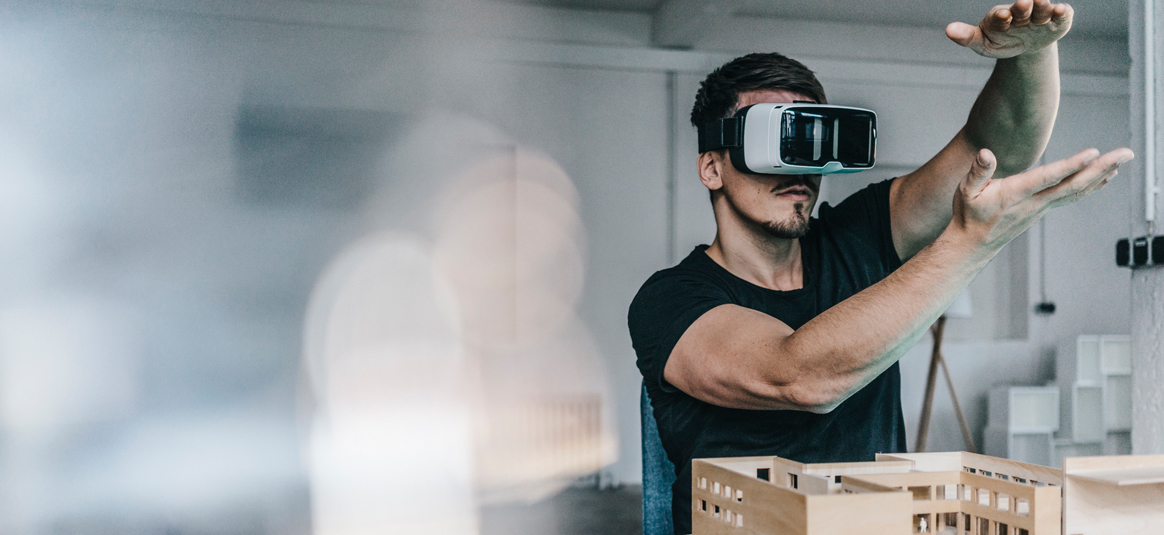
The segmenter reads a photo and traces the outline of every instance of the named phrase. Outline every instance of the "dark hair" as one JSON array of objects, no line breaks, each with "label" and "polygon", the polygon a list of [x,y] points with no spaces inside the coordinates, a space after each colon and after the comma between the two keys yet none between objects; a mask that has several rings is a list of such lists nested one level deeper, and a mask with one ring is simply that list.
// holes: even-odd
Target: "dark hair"
[{"label": "dark hair", "polygon": [[819,104],[827,104],[824,90],[812,71],[799,62],[777,53],[753,53],[732,60],[713,71],[706,77],[697,93],[691,115],[691,122],[697,129],[717,119],[730,117],[734,113],[741,92],[760,90],[785,90],[813,98]]}]

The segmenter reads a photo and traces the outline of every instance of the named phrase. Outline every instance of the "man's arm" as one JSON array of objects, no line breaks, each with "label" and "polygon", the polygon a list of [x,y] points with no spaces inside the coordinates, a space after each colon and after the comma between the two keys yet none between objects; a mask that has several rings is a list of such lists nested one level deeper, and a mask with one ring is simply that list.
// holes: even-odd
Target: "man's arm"
[{"label": "man's arm", "polygon": [[1057,112],[1059,97],[1058,59],[1056,41],[1070,29],[1073,12],[1067,4],[1052,5],[1049,0],[1019,0],[1012,5],[994,7],[977,27],[954,22],[945,29],[950,39],[986,57],[997,58],[995,69],[973,106],[966,124],[942,150],[919,169],[894,181],[890,194],[891,221],[895,248],[902,259],[909,259],[938,236],[952,217],[951,199],[958,182],[970,167],[978,150],[986,148],[994,152],[998,162],[997,176],[1003,177],[1022,172],[1035,162],[1046,147]]},{"label": "man's arm", "polygon": [[991,151],[981,150],[953,196],[952,218],[938,238],[888,277],[822,313],[794,331],[784,323],[762,313],[732,305],[722,305],[702,315],[685,332],[672,351],[663,372],[666,381],[695,398],[720,406],[745,409],[791,409],[827,413],[876,377],[914,345],[927,328],[982,267],[1009,241],[1027,229],[1048,209],[1089,195],[1114,176],[1119,165],[1133,157],[1129,149],[1120,149],[1097,158],[1098,152],[1091,148],[1072,157],[1002,180],[990,180],[997,166]]}]

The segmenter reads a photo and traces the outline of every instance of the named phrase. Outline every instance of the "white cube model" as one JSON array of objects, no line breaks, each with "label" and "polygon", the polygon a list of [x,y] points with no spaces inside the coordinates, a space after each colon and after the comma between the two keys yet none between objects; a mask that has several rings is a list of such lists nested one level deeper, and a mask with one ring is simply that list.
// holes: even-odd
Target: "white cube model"
[{"label": "white cube model", "polygon": [[1030,386],[1000,386],[992,389],[988,399],[988,425],[984,437],[984,450],[986,454],[1034,464],[1049,465],[1054,462],[1054,433],[1059,427],[1059,389],[1055,386],[1038,387]]},{"label": "white cube model", "polygon": [[1070,432],[1060,445],[1061,450],[1078,450],[1080,446],[1090,446],[1092,450],[1115,454],[1125,454],[1131,451],[1127,446],[1131,425],[1131,343],[1129,335],[1082,335],[1077,338],[1074,381],[1070,386]]}]

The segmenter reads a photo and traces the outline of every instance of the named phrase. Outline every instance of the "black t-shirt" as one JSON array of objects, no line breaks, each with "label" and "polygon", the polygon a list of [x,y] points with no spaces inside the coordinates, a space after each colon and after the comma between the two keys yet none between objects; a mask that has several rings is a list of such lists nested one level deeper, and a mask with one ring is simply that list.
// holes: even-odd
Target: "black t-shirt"
[{"label": "black t-shirt", "polygon": [[871,461],[877,453],[905,452],[906,445],[900,399],[900,372],[896,363],[834,410],[826,414],[787,410],[745,410],[724,408],[697,400],[664,381],[663,369],[679,337],[704,313],[722,304],[733,304],[763,312],[796,329],[832,306],[879,281],[902,264],[892,243],[889,209],[890,180],[871,185],[833,207],[823,204],[800,243],[804,270],[803,288],[791,291],[776,291],[756,286],[728,272],[705,253],[707,246],[700,246],[676,266],[653,274],[638,292],[630,307],[629,326],[639,368],[652,401],[662,443],[677,471],[672,508],[676,533],[691,533],[691,458],[774,455],[806,463]]}]

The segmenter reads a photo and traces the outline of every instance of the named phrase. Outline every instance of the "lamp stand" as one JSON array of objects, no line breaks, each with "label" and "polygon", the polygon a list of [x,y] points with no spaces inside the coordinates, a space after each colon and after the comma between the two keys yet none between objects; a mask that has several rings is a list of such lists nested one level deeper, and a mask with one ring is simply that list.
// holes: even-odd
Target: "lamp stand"
[{"label": "lamp stand", "polygon": [[927,378],[924,401],[918,429],[918,435],[915,447],[915,452],[925,452],[936,384],[938,368],[940,367],[944,375],[962,432],[967,452],[977,453],[972,435],[957,397],[952,379],[942,356],[941,347],[947,317],[942,314],[931,328],[933,335],[933,348]]}]

